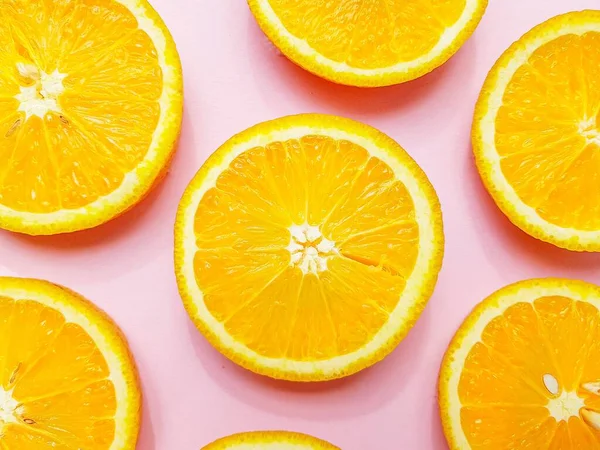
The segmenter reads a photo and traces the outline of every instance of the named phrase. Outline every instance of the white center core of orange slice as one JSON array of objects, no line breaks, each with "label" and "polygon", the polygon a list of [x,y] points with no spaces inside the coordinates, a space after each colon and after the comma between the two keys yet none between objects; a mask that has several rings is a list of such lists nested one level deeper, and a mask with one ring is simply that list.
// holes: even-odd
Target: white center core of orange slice
[{"label": "white center core of orange slice", "polygon": [[580,417],[580,410],[585,407],[584,400],[579,397],[575,392],[569,392],[563,391],[559,397],[550,399],[547,405],[550,415],[556,419],[559,422],[563,420],[566,421],[573,416]]},{"label": "white center core of orange slice", "polygon": [[591,118],[581,122],[579,126],[579,132],[586,138],[588,145],[593,143],[600,146],[600,131],[596,125],[596,118]]},{"label": "white center core of orange slice", "polygon": [[304,274],[311,273],[316,274],[327,269],[327,260],[338,253],[334,242],[323,237],[319,228],[320,227],[305,224],[301,225],[293,225],[290,229],[291,239],[287,249],[290,253],[291,257],[291,265],[300,268]]},{"label": "white center core of orange slice", "polygon": [[20,86],[20,93],[14,97],[21,103],[18,110],[26,113],[26,120],[35,115],[42,118],[50,111],[60,112],[57,100],[58,96],[64,91],[63,80],[66,76],[56,70],[50,74],[38,70],[36,66],[19,63],[17,67],[19,74],[24,78],[32,82],[32,85],[24,86]]},{"label": "white center core of orange slice", "polygon": [[0,387],[0,423],[17,422],[15,412],[18,406],[18,402],[13,398],[10,391],[6,391]]}]

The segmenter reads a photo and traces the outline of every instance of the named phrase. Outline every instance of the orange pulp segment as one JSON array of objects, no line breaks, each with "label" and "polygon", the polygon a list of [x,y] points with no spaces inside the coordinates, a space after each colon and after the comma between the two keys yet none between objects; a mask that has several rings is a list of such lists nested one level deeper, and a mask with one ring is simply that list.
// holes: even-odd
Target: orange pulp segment
[{"label": "orange pulp segment", "polygon": [[583,283],[564,280],[532,280],[504,288],[478,306],[465,322],[454,339],[444,361],[440,383],[442,416],[452,449],[567,449],[574,448],[596,449],[600,448],[600,325],[600,288]]},{"label": "orange pulp segment", "polygon": [[[218,169],[214,182],[208,186],[193,211],[193,283],[202,293],[202,304],[226,335],[252,354],[274,361],[292,361],[309,365],[320,361],[324,367],[332,360],[359,352],[375,339],[399,308],[411,308],[410,300],[402,300],[409,280],[419,278],[434,279],[437,269],[415,274],[417,259],[440,245],[439,229],[431,234],[432,221],[439,220],[438,202],[424,176],[404,153],[394,147],[380,157],[348,138],[335,136],[335,127],[361,130],[359,124],[329,117],[307,115],[275,121],[269,126],[282,129],[282,139],[266,137],[264,146],[250,145]],[[409,166],[424,186],[432,216],[419,224],[413,194],[384,159]],[[306,123],[316,127],[320,122],[333,128],[331,132],[306,131],[286,134],[285,128]],[[252,133],[261,134],[261,126],[246,133],[250,142]],[[209,167],[219,161],[216,155],[207,162]],[[436,242],[428,249],[428,241],[431,237]]]},{"label": "orange pulp segment", "polygon": [[[127,0],[40,1],[8,0],[0,4],[0,63],[4,69],[0,72],[0,159],[4,162],[0,167],[0,226],[33,234],[72,231],[105,221],[132,205],[152,184],[164,167],[157,167],[139,176],[135,172],[145,162],[155,159],[159,166],[165,166],[173,149],[173,138],[160,149],[158,156],[151,152],[154,139],[164,132],[164,108],[171,109],[175,118],[180,107],[177,76],[179,65],[171,39],[159,18],[146,2]],[[86,216],[88,224],[74,223],[85,209],[92,217],[98,208],[96,221]],[[178,133],[177,126],[168,133]]]},{"label": "orange pulp segment", "polygon": [[[115,325],[89,304],[74,294],[45,282],[30,280],[0,278],[0,448],[26,450],[83,448],[93,450],[134,447],[139,425],[139,397],[134,366],[129,357],[123,340]],[[114,345],[115,355],[103,353],[107,350],[101,347],[83,326],[95,327],[109,345]],[[115,372],[114,359],[122,358],[123,369]],[[133,383],[123,393],[123,381]]]}]

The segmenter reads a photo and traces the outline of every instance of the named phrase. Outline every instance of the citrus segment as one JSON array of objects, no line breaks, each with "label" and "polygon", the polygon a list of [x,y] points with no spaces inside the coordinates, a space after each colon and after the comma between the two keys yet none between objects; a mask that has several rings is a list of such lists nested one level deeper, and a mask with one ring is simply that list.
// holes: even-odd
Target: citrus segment
[{"label": "citrus segment", "polygon": [[135,446],[139,425],[140,394],[136,371],[125,341],[115,324],[106,316],[89,303],[70,291],[43,281],[0,277],[0,443],[2,448],[37,449],[61,449],[84,448],[92,450],[129,449]]},{"label": "citrus segment", "polygon": [[329,379],[347,375],[372,364],[390,352],[415,321],[434,285],[444,247],[439,205],[433,189],[420,169],[397,144],[377,131],[356,122],[330,116],[304,115],[288,117],[256,126],[231,139],[208,160],[187,189],[180,205],[176,226],[176,269],[180,291],[188,310],[197,325],[220,351],[245,367],[273,377],[303,380]]},{"label": "citrus segment", "polygon": [[597,339],[600,332],[600,287],[570,280],[544,279],[521,282],[502,289],[477,306],[458,331],[445,355],[440,375],[440,406],[445,433],[452,449],[485,448],[490,450],[503,448],[526,449],[600,448],[600,367],[597,363],[599,354]]},{"label": "citrus segment", "polygon": [[50,234],[79,230],[103,223],[128,209],[140,200],[163,172],[171,156],[181,123],[182,94],[181,69],[175,46],[165,26],[146,1],[122,0],[87,0],[79,2],[10,0],[0,5],[0,61],[5,69],[0,75],[0,158],[7,163],[0,168],[0,227],[31,234]]},{"label": "citrus segment", "polygon": [[477,106],[473,129],[474,149],[479,170],[486,186],[500,207],[514,223],[537,238],[574,250],[596,250],[600,248],[600,196],[598,188],[600,181],[599,165],[600,143],[600,97],[597,90],[600,85],[600,11],[584,11],[558,16],[535,28],[520,39],[501,57],[489,74]]},{"label": "citrus segment", "polygon": [[286,450],[339,450],[338,448],[327,442],[304,434],[281,431],[263,431],[259,432],[249,432],[232,435],[218,440],[202,448],[202,450]]},{"label": "citrus segment", "polygon": [[259,24],[268,37],[293,61],[320,76],[339,83],[362,86],[379,86],[399,83],[416,78],[436,68],[452,56],[472,33],[482,16],[487,4],[487,0],[449,0],[442,2],[434,0],[422,0],[411,2],[396,0],[340,0],[324,2],[315,2],[311,0],[248,0],[249,5]]}]

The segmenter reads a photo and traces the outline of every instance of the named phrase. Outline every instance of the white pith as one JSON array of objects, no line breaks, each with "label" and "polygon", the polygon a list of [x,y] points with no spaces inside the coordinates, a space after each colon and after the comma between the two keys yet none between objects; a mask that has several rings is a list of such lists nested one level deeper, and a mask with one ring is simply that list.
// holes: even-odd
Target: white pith
[{"label": "white pith", "polygon": [[569,418],[574,416],[577,417],[580,415],[580,411],[585,405],[584,400],[579,397],[575,392],[569,392],[563,391],[560,396],[549,400],[547,408],[551,416],[555,418],[558,422],[563,421],[568,421]]},{"label": "white pith", "polygon": [[16,415],[16,410],[19,404],[12,396],[12,390],[6,390],[0,387],[0,435],[3,425],[7,423],[14,423],[18,421]]},{"label": "white pith", "polygon": [[600,147],[600,130],[596,122],[596,118],[589,118],[582,121],[579,126],[579,131],[581,135],[585,138],[587,145],[594,144]]},{"label": "white pith", "polygon": [[26,65],[19,63],[18,68],[20,75],[27,78],[31,81],[30,85],[20,87],[20,93],[14,97],[20,102],[18,110],[26,113],[26,120],[33,116],[44,118],[48,112],[53,112],[60,113],[60,109],[58,105],[58,97],[64,91],[63,80],[67,75],[61,73],[57,70],[49,74],[30,65]]},{"label": "white pith", "polygon": [[291,239],[287,249],[290,253],[291,265],[299,267],[305,275],[309,273],[315,274],[327,270],[327,260],[338,253],[335,243],[323,237],[319,228],[320,227],[305,224],[301,225],[293,225],[290,229]]},{"label": "white pith", "polygon": [[558,380],[551,374],[544,374],[543,379],[543,383],[549,393],[555,396],[549,400],[547,406],[551,416],[555,418],[557,422],[564,421],[568,421],[570,417],[576,417],[580,415],[580,410],[585,407],[585,401],[575,392],[563,391],[558,395],[561,390]]}]

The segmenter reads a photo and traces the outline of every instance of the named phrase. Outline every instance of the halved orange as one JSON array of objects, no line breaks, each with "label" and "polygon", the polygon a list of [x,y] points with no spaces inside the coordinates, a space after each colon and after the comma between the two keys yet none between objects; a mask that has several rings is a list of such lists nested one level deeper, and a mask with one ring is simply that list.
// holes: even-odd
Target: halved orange
[{"label": "halved orange", "polygon": [[307,450],[340,450],[340,449],[325,441],[303,434],[284,431],[262,431],[258,432],[249,432],[232,435],[218,440],[202,448],[202,450]]},{"label": "halved orange", "polygon": [[45,281],[0,277],[0,448],[24,450],[70,450],[75,449],[98,450],[129,450],[135,448],[140,424],[141,395],[136,369],[125,339],[115,323],[103,312],[72,291]]},{"label": "halved orange", "polygon": [[145,0],[3,0],[0,4],[0,194],[0,228],[31,234],[52,234],[75,231],[99,225],[124,212],[139,202],[164,173],[174,150],[182,115],[182,78],[179,58],[173,41],[166,27],[158,15]]},{"label": "halved orange", "polygon": [[325,380],[349,375],[377,362],[391,352],[415,322],[433,290],[442,259],[443,245],[442,217],[437,197],[425,174],[396,142],[371,127],[340,117],[310,114],[283,118],[258,125],[233,137],[210,157],[192,181],[181,200],[176,223],[175,261],[178,286],[186,308],[196,325],[219,351],[243,367],[272,377],[303,381]]},{"label": "halved orange", "polygon": [[330,0],[326,1],[304,0],[248,0],[248,4],[263,31],[283,53],[295,63],[319,76],[341,84],[360,86],[381,86],[395,84],[414,79],[427,73],[446,62],[466,41],[479,23],[487,6],[487,0]]},{"label": "halved orange", "polygon": [[583,282],[559,279],[538,279],[517,283],[501,289],[478,305],[464,322],[453,339],[445,356],[440,373],[439,398],[444,431],[452,450],[483,449],[543,450],[600,449],[600,287]]},{"label": "halved orange", "polygon": [[473,127],[473,145],[478,168],[485,185],[498,205],[513,223],[534,237],[568,249],[582,251],[600,251],[600,11],[581,11],[558,16],[534,28],[510,47],[499,60],[489,74],[478,102]]}]

